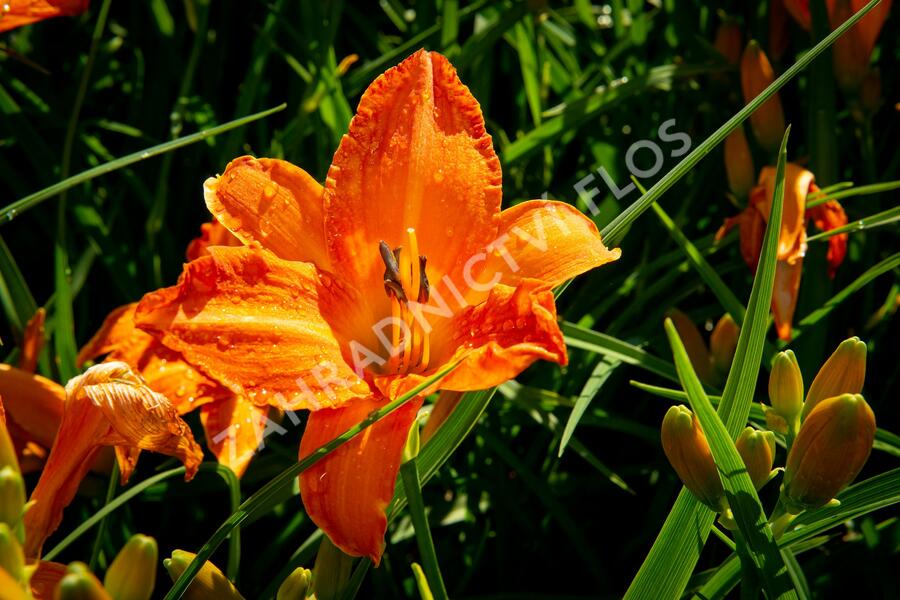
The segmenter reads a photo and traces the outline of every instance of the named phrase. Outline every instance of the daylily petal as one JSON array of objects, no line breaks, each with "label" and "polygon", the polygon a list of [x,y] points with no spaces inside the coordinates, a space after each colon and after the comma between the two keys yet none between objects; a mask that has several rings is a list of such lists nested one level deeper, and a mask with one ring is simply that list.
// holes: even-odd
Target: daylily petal
[{"label": "daylily petal", "polygon": [[223,225],[214,218],[212,221],[201,225],[201,234],[190,242],[186,250],[186,257],[189,262],[196,259],[209,254],[207,248],[211,246],[239,246],[244,244],[237,238]]},{"label": "daylily petal", "polygon": [[792,336],[792,320],[796,307],[802,270],[802,261],[796,261],[792,264],[788,261],[779,260],[776,265],[774,285],[772,300],[772,307],[776,330],[779,338],[785,341],[790,341]]},{"label": "daylily petal", "polygon": [[[835,200],[830,200],[808,210],[807,215],[812,219],[815,226],[822,231],[829,231],[847,224],[848,220],[845,212],[840,203]],[[848,238],[848,234],[844,233],[828,237],[829,248],[827,252],[828,272],[830,277],[834,277],[837,269],[843,261],[846,255]]]},{"label": "daylily petal", "polygon": [[737,226],[739,230],[739,243],[741,255],[751,271],[755,271],[760,255],[765,228],[765,221],[760,213],[753,205],[753,195],[751,195],[751,205],[735,216],[726,218],[723,224],[715,234],[715,242],[719,243],[731,229]]},{"label": "daylily petal", "polygon": [[[814,187],[814,174],[794,163],[787,163],[785,167],[785,181],[782,220],[778,246],[778,260],[793,260],[804,255],[806,248],[805,239],[801,239],[805,232],[805,210],[807,194],[819,188]],[[770,214],[774,195],[776,168],[768,165],[761,170],[757,186],[751,193],[751,201],[767,222]]]},{"label": "daylily petal", "polygon": [[421,374],[374,377],[375,384],[387,397],[397,397],[410,390],[447,365],[459,363],[457,367],[438,383],[421,393],[426,394],[439,389],[458,391],[480,390],[498,385],[516,376],[538,359],[543,359],[566,365],[567,359],[565,343],[557,322],[555,305],[552,292],[542,282],[535,280],[524,280],[515,288],[499,284],[494,286],[486,300],[480,304],[466,308],[454,316],[432,323],[432,368]]},{"label": "daylily petal", "polygon": [[266,248],[280,258],[314,263],[322,269],[328,269],[322,206],[323,188],[315,179],[298,167],[282,160],[244,156],[231,161],[220,177],[208,179],[204,185],[204,194],[209,211],[239,239],[246,244]]},{"label": "daylily petal", "polygon": [[35,372],[39,355],[43,346],[45,333],[44,328],[46,313],[45,309],[41,306],[28,322],[24,330],[19,363],[19,367],[23,370],[29,372]]},{"label": "daylily petal", "polygon": [[9,421],[25,432],[32,439],[42,446],[48,448],[52,445],[63,414],[63,409],[66,396],[64,388],[52,381],[5,364],[0,364],[0,391]]},{"label": "daylily petal", "polygon": [[242,476],[259,447],[269,411],[269,406],[258,406],[240,396],[233,396],[229,399],[202,406],[200,417],[206,433],[207,445],[220,463],[232,469],[238,477]]},{"label": "daylily petal", "polygon": [[420,50],[376,79],[363,95],[356,114],[335,155],[325,185],[325,228],[329,253],[336,270],[362,290],[381,290],[384,267],[377,249],[381,239],[393,247],[405,244],[407,227],[417,229],[420,254],[426,256],[433,281],[460,270],[470,257],[480,252],[495,235],[501,200],[501,171],[478,104],[444,56]]},{"label": "daylily petal", "polygon": [[345,362],[330,326],[321,315],[321,303],[331,301],[331,295],[319,279],[313,264],[281,260],[270,253],[249,248],[211,247],[209,255],[187,264],[177,285],[147,294],[138,305],[135,318],[138,326],[154,335],[166,346],[180,353],[184,358],[236,394],[246,397],[258,405],[270,404],[286,409],[317,408],[337,405],[352,397],[368,392],[368,388]]},{"label": "daylily petal", "polygon": [[[384,547],[384,535],[387,524],[385,511],[392,497],[402,454],[409,430],[422,403],[421,398],[406,403],[389,415],[371,426],[299,475],[301,495],[309,516],[329,537],[335,545],[349,555],[367,556],[378,566]],[[387,399],[371,396],[352,401],[339,408],[321,410],[311,413],[300,446],[300,459],[305,457],[322,445],[331,441],[387,403]]]},{"label": "daylily petal", "polygon": [[574,207],[562,202],[534,200],[516,205],[501,212],[497,238],[488,249],[492,251],[490,257],[486,262],[478,281],[488,281],[502,274],[501,283],[513,287],[526,278],[540,280],[550,289],[574,277],[594,268],[618,259],[621,255],[620,249],[608,249],[603,243],[595,224]]},{"label": "daylily petal", "polygon": [[38,561],[37,568],[32,575],[29,581],[32,594],[35,600],[53,600],[55,591],[61,580],[67,573],[67,566],[60,563],[48,561]]},{"label": "daylily petal", "polygon": [[[151,450],[177,457],[185,464],[187,480],[193,476],[202,460],[202,451],[194,441],[188,427],[177,415],[174,408],[165,397],[150,390],[125,363],[113,362],[94,366],[82,375],[72,379],[66,387],[67,397],[63,419],[43,472],[31,496],[34,503],[25,516],[26,540],[25,555],[32,558],[39,556],[44,541],[59,526],[63,510],[73,498],[82,479],[100,450],[109,445]],[[122,475],[127,479],[134,461],[126,461]],[[133,457],[133,451],[127,451],[126,456]]]},{"label": "daylily petal", "polygon": [[181,415],[207,403],[230,398],[233,393],[207,377],[184,360],[180,354],[164,346],[149,334],[135,327],[134,318],[137,302],[114,309],[107,317],[99,330],[79,352],[77,362],[80,367],[88,360],[107,354],[107,360],[124,361],[140,374],[151,389],[166,396],[173,403]]},{"label": "daylily petal", "polygon": [[6,0],[0,14],[0,33],[53,17],[78,15],[88,9],[89,0]]}]

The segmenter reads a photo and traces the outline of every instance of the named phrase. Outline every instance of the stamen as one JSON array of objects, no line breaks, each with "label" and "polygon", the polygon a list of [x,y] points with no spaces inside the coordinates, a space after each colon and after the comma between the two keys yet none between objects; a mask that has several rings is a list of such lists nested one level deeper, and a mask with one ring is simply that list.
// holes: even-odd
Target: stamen
[{"label": "stamen", "polygon": [[379,245],[379,252],[385,265],[384,280],[384,288],[391,302],[391,314],[393,321],[391,336],[392,350],[385,370],[390,373],[420,372],[427,368],[430,357],[430,343],[429,336],[417,321],[416,316],[409,305],[410,299],[419,304],[426,304],[430,296],[430,290],[426,272],[426,257],[418,254],[418,243],[415,230],[410,227],[407,231],[407,251],[403,252],[401,247],[391,250],[390,246],[382,240]]}]

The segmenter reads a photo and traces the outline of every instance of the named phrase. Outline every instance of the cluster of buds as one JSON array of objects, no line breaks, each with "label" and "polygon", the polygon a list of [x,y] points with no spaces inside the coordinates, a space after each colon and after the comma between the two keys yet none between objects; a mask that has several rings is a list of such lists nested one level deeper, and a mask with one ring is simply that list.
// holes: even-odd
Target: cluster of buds
[{"label": "cluster of buds", "polygon": [[[775,358],[769,382],[770,407],[765,407],[767,426],[774,431],[758,430],[748,426],[734,442],[754,486],[758,490],[778,472],[773,469],[775,453],[775,431],[784,435],[788,450],[780,498],[783,507],[788,513],[795,514],[834,502],[834,497],[855,479],[867,460],[874,442],[875,416],[861,394],[865,374],[866,345],[857,338],[850,338],[841,344],[820,370],[804,399],[802,377],[795,357],[791,351],[780,352]],[[716,512],[725,512],[728,508],[722,483],[708,443],[696,417],[686,406],[672,406],[666,414],[661,427],[662,446],[667,458],[684,484],[698,500]]]},{"label": "cluster of buds", "polygon": [[[698,500],[716,512],[725,512],[729,508],[721,481],[707,440],[695,415],[685,405],[670,407],[664,418],[661,430],[662,447],[669,461],[684,484]],[[775,452],[775,438],[772,432],[747,427],[741,433],[735,443],[755,489],[760,490],[772,477]]]},{"label": "cluster of buds", "polygon": [[776,356],[769,381],[770,407],[764,408],[769,427],[785,435],[788,452],[780,500],[788,512],[795,514],[807,509],[818,508],[831,502],[838,493],[855,479],[867,460],[873,445],[876,427],[874,414],[861,394],[865,377],[866,344],[855,337],[843,341],[818,372],[804,399],[802,377],[794,354],[787,350]]}]

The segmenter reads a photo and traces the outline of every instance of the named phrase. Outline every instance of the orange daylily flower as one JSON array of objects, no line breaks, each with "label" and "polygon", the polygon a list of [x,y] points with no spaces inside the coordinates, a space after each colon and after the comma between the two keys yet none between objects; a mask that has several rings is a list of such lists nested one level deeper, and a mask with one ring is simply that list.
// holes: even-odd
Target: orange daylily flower
[{"label": "orange daylily flower", "polygon": [[[528,201],[501,212],[501,171],[478,104],[444,56],[421,50],[375,80],[363,96],[349,130],[337,150],[324,187],[298,167],[279,160],[244,157],[232,161],[221,176],[205,182],[207,208],[247,247],[210,247],[207,255],[187,264],[177,286],[147,294],[136,308],[135,323],[210,377],[259,406],[313,410],[301,446],[301,457],[451,363],[459,366],[435,387],[459,391],[487,388],[515,376],[538,358],[566,363],[566,349],[557,321],[551,288],[585,271],[618,258],[621,252],[605,248],[593,223],[570,205],[548,201]],[[380,560],[386,523],[384,511],[392,495],[403,446],[422,399],[418,397],[301,474],[301,491],[309,515],[344,552]]]},{"label": "orange daylily flower", "polygon": [[69,381],[66,387],[66,401],[61,423],[42,474],[31,495],[32,505],[25,515],[25,553],[28,558],[39,558],[43,542],[59,526],[63,510],[72,500],[82,479],[100,450],[107,446],[114,446],[119,461],[122,483],[126,482],[132,473],[141,450],[150,450],[176,457],[185,464],[187,480],[192,478],[202,460],[202,451],[195,442],[188,426],[177,415],[175,409],[165,396],[152,391],[124,362],[111,362],[95,366]]},{"label": "orange daylily flower", "polygon": [[[777,260],[772,306],[777,331],[780,338],[786,341],[791,340],[791,324],[796,304],[802,270],[802,260],[806,251],[806,235],[807,219],[811,218],[817,228],[827,231],[848,223],[846,216],[839,202],[832,200],[811,208],[806,208],[808,195],[818,191],[813,173],[796,164],[787,162],[785,172],[785,185],[782,220],[778,243]],[[720,241],[733,226],[739,226],[741,254],[751,270],[755,271],[761,251],[763,238],[774,195],[776,167],[768,166],[762,169],[757,186],[751,192],[748,207],[736,217],[728,218],[716,234],[716,239]],[[847,233],[829,237],[828,262],[829,275],[833,277],[837,268],[843,261],[846,251]]]},{"label": "orange daylily flower", "polygon": [[5,0],[0,8],[0,33],[50,18],[62,16],[73,16],[78,15],[86,11],[89,5],[89,0]]}]

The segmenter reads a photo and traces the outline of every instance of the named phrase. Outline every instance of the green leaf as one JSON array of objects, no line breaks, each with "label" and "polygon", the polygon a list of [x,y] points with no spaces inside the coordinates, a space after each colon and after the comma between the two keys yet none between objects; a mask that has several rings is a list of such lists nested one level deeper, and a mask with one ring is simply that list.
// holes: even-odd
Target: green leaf
[{"label": "green leaf", "polygon": [[850,284],[839,292],[817,309],[802,319],[792,330],[792,340],[794,341],[805,331],[823,319],[850,296],[864,287],[878,276],[887,273],[900,266],[900,251],[888,257],[871,267]]},{"label": "green leaf", "polygon": [[37,306],[28,286],[16,262],[4,240],[0,236],[0,301],[6,318],[13,330],[14,335],[20,336],[29,319],[36,313]]},{"label": "green leaf", "polygon": [[[844,189],[846,185],[831,186],[830,188],[825,188],[814,194],[810,194],[807,201],[806,208],[810,209],[825,203],[831,200],[839,200],[862,195],[876,194],[900,188],[900,180],[855,187],[850,187],[850,189]],[[839,190],[832,193],[831,188],[836,188]]]},{"label": "green leaf", "polygon": [[263,118],[285,109],[287,105],[282,104],[273,108],[205,130],[139,151],[81,172],[9,204],[0,210],[0,224],[7,223],[23,212],[60,193],[77,185],[143,160],[201,141],[211,138],[219,134]]},{"label": "green leaf", "polygon": [[581,418],[598,392],[621,361],[614,358],[606,357],[598,362],[582,389],[570,414],[561,437],[557,456],[561,457]]},{"label": "green leaf", "polygon": [[653,204],[652,207],[659,219],[687,258],[690,263],[701,277],[719,301],[722,306],[732,317],[739,326],[743,323],[745,311],[744,306],[731,290],[722,280],[716,271],[706,260],[701,253],[684,234],[674,221],[667,214],[659,204]]},{"label": "green leaf", "polygon": [[842,226],[807,237],[807,241],[824,241],[836,235],[867,230],[893,223],[900,220],[900,205],[873,215],[852,221]]},{"label": "green leaf", "polygon": [[400,475],[409,505],[409,510],[425,574],[431,591],[438,600],[446,600],[448,596],[441,574],[427,518],[424,501],[421,492],[421,484],[415,458],[404,463],[400,468]]},{"label": "green leaf", "polygon": [[677,382],[677,375],[674,368],[670,363],[658,358],[635,346],[611,336],[591,330],[569,322],[564,321],[561,325],[567,346],[583,349],[622,361],[624,363],[639,367],[667,379]]}]

